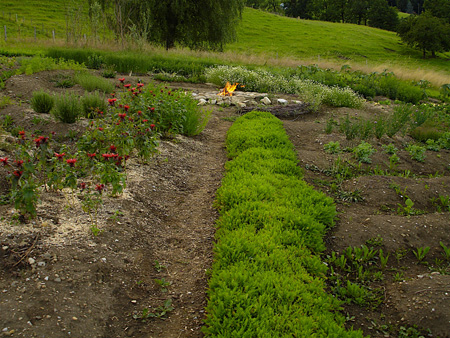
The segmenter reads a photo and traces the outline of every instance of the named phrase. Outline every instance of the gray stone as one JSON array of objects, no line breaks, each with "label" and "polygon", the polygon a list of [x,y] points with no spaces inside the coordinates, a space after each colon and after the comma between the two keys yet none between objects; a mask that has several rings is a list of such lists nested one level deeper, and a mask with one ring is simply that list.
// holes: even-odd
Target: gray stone
[{"label": "gray stone", "polygon": [[199,106],[203,106],[207,104],[207,101],[204,99],[200,99],[197,105]]},{"label": "gray stone", "polygon": [[270,105],[272,103],[270,99],[267,97],[265,97],[259,101],[265,105]]},{"label": "gray stone", "polygon": [[281,105],[287,105],[288,103],[288,101],[284,99],[277,99],[277,103]]}]

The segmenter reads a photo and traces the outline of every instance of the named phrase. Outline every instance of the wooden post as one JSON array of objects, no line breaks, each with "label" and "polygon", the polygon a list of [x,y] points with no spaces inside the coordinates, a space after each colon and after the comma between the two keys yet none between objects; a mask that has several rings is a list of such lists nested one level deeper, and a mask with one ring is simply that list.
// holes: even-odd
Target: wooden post
[{"label": "wooden post", "polygon": [[18,22],[18,15],[16,13],[15,17],[16,15],[16,20],[14,21]]},{"label": "wooden post", "polygon": [[7,27],[5,24],[4,29],[4,33],[5,43],[7,40]]},{"label": "wooden post", "polygon": [[53,42],[55,42],[55,32],[53,29],[52,33],[53,37]]}]

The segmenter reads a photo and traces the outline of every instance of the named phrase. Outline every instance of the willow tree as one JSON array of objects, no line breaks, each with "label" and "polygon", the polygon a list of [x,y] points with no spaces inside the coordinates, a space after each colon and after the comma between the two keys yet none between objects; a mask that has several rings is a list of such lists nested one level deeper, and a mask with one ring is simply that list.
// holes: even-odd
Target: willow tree
[{"label": "willow tree", "polygon": [[150,28],[150,40],[164,45],[166,49],[174,47],[176,43],[196,49],[209,49],[222,50],[224,44],[236,40],[236,27],[239,22],[244,4],[244,0],[229,0],[225,1],[221,0],[148,0],[146,3],[148,7]]},{"label": "willow tree", "polygon": [[110,20],[117,35],[122,35],[124,30],[139,29],[148,32],[146,37],[149,41],[163,45],[168,50],[176,45],[185,46],[197,49],[205,49],[222,50],[224,44],[236,40],[236,27],[240,20],[245,0],[124,0],[98,0],[106,10],[108,6],[114,9],[114,13],[119,13],[120,15],[111,16]]}]

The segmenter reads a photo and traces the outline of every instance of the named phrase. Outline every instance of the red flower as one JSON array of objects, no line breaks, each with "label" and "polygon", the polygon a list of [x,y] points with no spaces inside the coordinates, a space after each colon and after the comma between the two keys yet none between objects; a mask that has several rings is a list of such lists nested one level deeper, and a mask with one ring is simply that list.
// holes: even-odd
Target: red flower
[{"label": "red flower", "polygon": [[118,115],[119,115],[120,120],[124,120],[126,116],[126,115],[124,112],[123,114],[119,113]]},{"label": "red flower", "polygon": [[141,121],[143,122],[148,122],[148,119],[144,119],[144,120]]},{"label": "red flower", "polygon": [[39,136],[39,137],[34,139],[34,141],[36,145],[37,148],[41,146],[41,145],[46,143],[47,142],[49,138],[47,137]]},{"label": "red flower", "polygon": [[16,170],[12,173],[18,178],[20,178],[22,176],[23,172],[23,171]]},{"label": "red flower", "polygon": [[24,162],[23,160],[15,160],[15,162],[17,166],[17,167],[21,168]]},{"label": "red flower", "polygon": [[73,158],[75,159],[68,159],[67,158],[66,163],[68,163],[70,167],[74,167],[76,162],[77,162],[77,159]]},{"label": "red flower", "polygon": [[131,84],[125,84],[124,87],[126,88],[130,88],[131,86]]},{"label": "red flower", "polygon": [[151,124],[150,127],[152,130],[155,128],[155,124]]},{"label": "red flower", "polygon": [[103,111],[99,111],[98,114],[101,116],[103,116],[104,112]]},{"label": "red flower", "polygon": [[95,188],[95,190],[99,192],[101,194],[105,187],[105,185],[103,184],[97,184]]},{"label": "red flower", "polygon": [[19,130],[18,135],[23,136],[25,136],[25,131],[20,131]]},{"label": "red flower", "polygon": [[4,157],[6,158],[0,158],[0,163],[3,163],[4,166],[8,165],[8,157]]},{"label": "red flower", "polygon": [[87,156],[91,159],[93,159],[96,155],[96,153],[87,153]]},{"label": "red flower", "polygon": [[115,97],[115,93],[114,92],[110,94],[112,96],[110,97]]},{"label": "red flower", "polygon": [[98,128],[99,131],[103,131],[105,129],[101,127]]},{"label": "red flower", "polygon": [[124,105],[124,107],[123,107],[125,111],[128,111],[130,107],[129,105]]},{"label": "red flower", "polygon": [[156,108],[152,107],[147,108],[152,112],[156,111],[155,110],[155,109]]},{"label": "red flower", "polygon": [[86,183],[85,182],[81,182],[80,185],[81,192],[82,191],[86,189]]},{"label": "red flower", "polygon": [[137,113],[140,117],[142,115],[142,111],[138,110],[140,111],[137,111]]},{"label": "red flower", "polygon": [[114,106],[116,101],[118,100],[115,98],[111,98],[107,100],[109,101],[108,102],[110,106]]},{"label": "red flower", "polygon": [[117,149],[115,145],[110,145],[110,150],[112,153],[116,152],[116,148]]},{"label": "red flower", "polygon": [[129,117],[128,121],[129,119],[129,121],[133,121],[133,118]]},{"label": "red flower", "polygon": [[62,160],[65,155],[65,153],[63,153],[59,154],[55,152],[54,155],[59,159],[57,160]]},{"label": "red flower", "polygon": [[119,78],[118,80],[122,83],[124,83],[125,79],[126,78]]},{"label": "red flower", "polygon": [[139,88],[143,87],[145,85],[142,83],[138,83],[137,86]]}]

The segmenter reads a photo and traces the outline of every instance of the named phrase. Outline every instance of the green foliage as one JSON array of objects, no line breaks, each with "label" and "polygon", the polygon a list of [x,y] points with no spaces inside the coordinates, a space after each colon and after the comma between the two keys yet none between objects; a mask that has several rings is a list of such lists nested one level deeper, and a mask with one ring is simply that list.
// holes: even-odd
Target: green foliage
[{"label": "green foliage", "polygon": [[418,250],[413,250],[413,254],[415,255],[419,262],[422,262],[429,251],[430,249],[430,247],[420,247],[416,249]]},{"label": "green foliage", "polygon": [[91,74],[86,72],[80,72],[76,74],[74,79],[76,83],[80,84],[83,88],[88,91],[92,91],[99,90],[105,93],[110,93],[114,91],[114,85],[108,80]]},{"label": "green foliage", "polygon": [[357,146],[353,149],[353,153],[354,153],[356,158],[359,162],[366,163],[371,163],[371,158],[370,158],[376,151],[377,150],[373,148],[371,144],[363,141]]},{"label": "green foliage", "polygon": [[51,112],[56,119],[62,122],[67,123],[73,123],[77,121],[81,113],[82,109],[80,102],[79,97],[73,94],[69,94],[65,93],[66,94],[59,95],[55,97],[55,104]]},{"label": "green foliage", "polygon": [[63,70],[67,69],[78,70],[83,70],[85,67],[73,61],[74,60],[55,59],[48,57],[35,56],[31,58],[22,58],[19,60],[20,66],[18,73],[25,73],[26,75],[30,75],[40,71],[51,70],[56,70],[58,69]]},{"label": "green foliage", "polygon": [[349,88],[330,87],[308,80],[303,80],[296,76],[289,76],[268,71],[261,69],[251,70],[242,66],[238,67],[218,66],[219,67],[210,68],[205,71],[207,81],[222,86],[227,82],[237,82],[245,86],[243,90],[252,91],[278,93],[286,93],[297,94],[310,104],[312,109],[316,110],[321,104],[325,104],[337,107],[343,106],[357,108],[362,106],[363,100]]},{"label": "green foliage", "polygon": [[386,132],[387,136],[392,137],[399,132],[406,130],[408,124],[410,120],[412,112],[414,108],[413,106],[408,104],[399,105],[394,108],[393,114],[389,119],[387,123],[387,127]]},{"label": "green foliage", "polygon": [[389,7],[388,3],[384,0],[374,0],[370,2],[370,6],[367,15],[369,22],[369,26],[373,27],[393,31],[395,31],[399,22],[398,14],[396,9],[392,7]]},{"label": "green foliage", "polygon": [[52,109],[54,104],[54,100],[52,96],[50,96],[47,92],[43,91],[37,91],[33,93],[31,101],[31,107],[38,113],[48,114],[51,110]]},{"label": "green foliage", "polygon": [[439,19],[431,15],[431,13],[427,11],[417,16],[410,16],[400,22],[398,29],[398,34],[402,40],[404,42],[410,46],[422,50],[423,56],[425,58],[427,52],[431,52],[432,56],[435,56],[436,52],[446,51],[450,51],[450,36],[448,32],[450,29],[449,23],[444,23]]},{"label": "green foliage", "polygon": [[308,336],[327,337],[331,335],[342,337],[362,337],[362,333],[343,329],[344,318],[337,312],[340,302],[324,292],[324,274],[327,268],[315,254],[324,250],[323,237],[328,226],[332,225],[336,211],[332,200],[314,190],[303,181],[296,156],[280,121],[269,113],[251,112],[237,119],[229,131],[227,137],[227,147],[231,160],[226,164],[227,173],[217,194],[216,204],[221,214],[216,235],[215,260],[209,285],[209,300],[207,311],[206,325],[203,329],[207,336],[241,337]]},{"label": "green foliage", "polygon": [[424,162],[426,157],[425,152],[426,152],[426,148],[422,146],[418,145],[408,145],[408,146],[406,149],[409,153],[412,159],[413,159],[419,162]]},{"label": "green foliage", "polygon": [[87,68],[94,69],[96,69],[97,70],[101,68],[103,64],[103,58],[101,55],[95,54],[93,54],[89,56],[86,64]]},{"label": "green foliage", "polygon": [[340,144],[337,140],[337,142],[330,141],[330,142],[324,145],[324,148],[325,152],[332,154],[336,154],[340,152],[341,151]]},{"label": "green foliage", "polygon": [[398,150],[398,148],[392,143],[387,144],[389,145],[383,145],[382,147],[385,153],[393,155],[394,153],[395,155]]},{"label": "green foliage", "polygon": [[92,93],[86,93],[81,99],[81,103],[83,112],[83,116],[87,118],[92,118],[99,117],[100,112],[104,112],[107,108],[106,99],[103,95],[96,91]]}]

